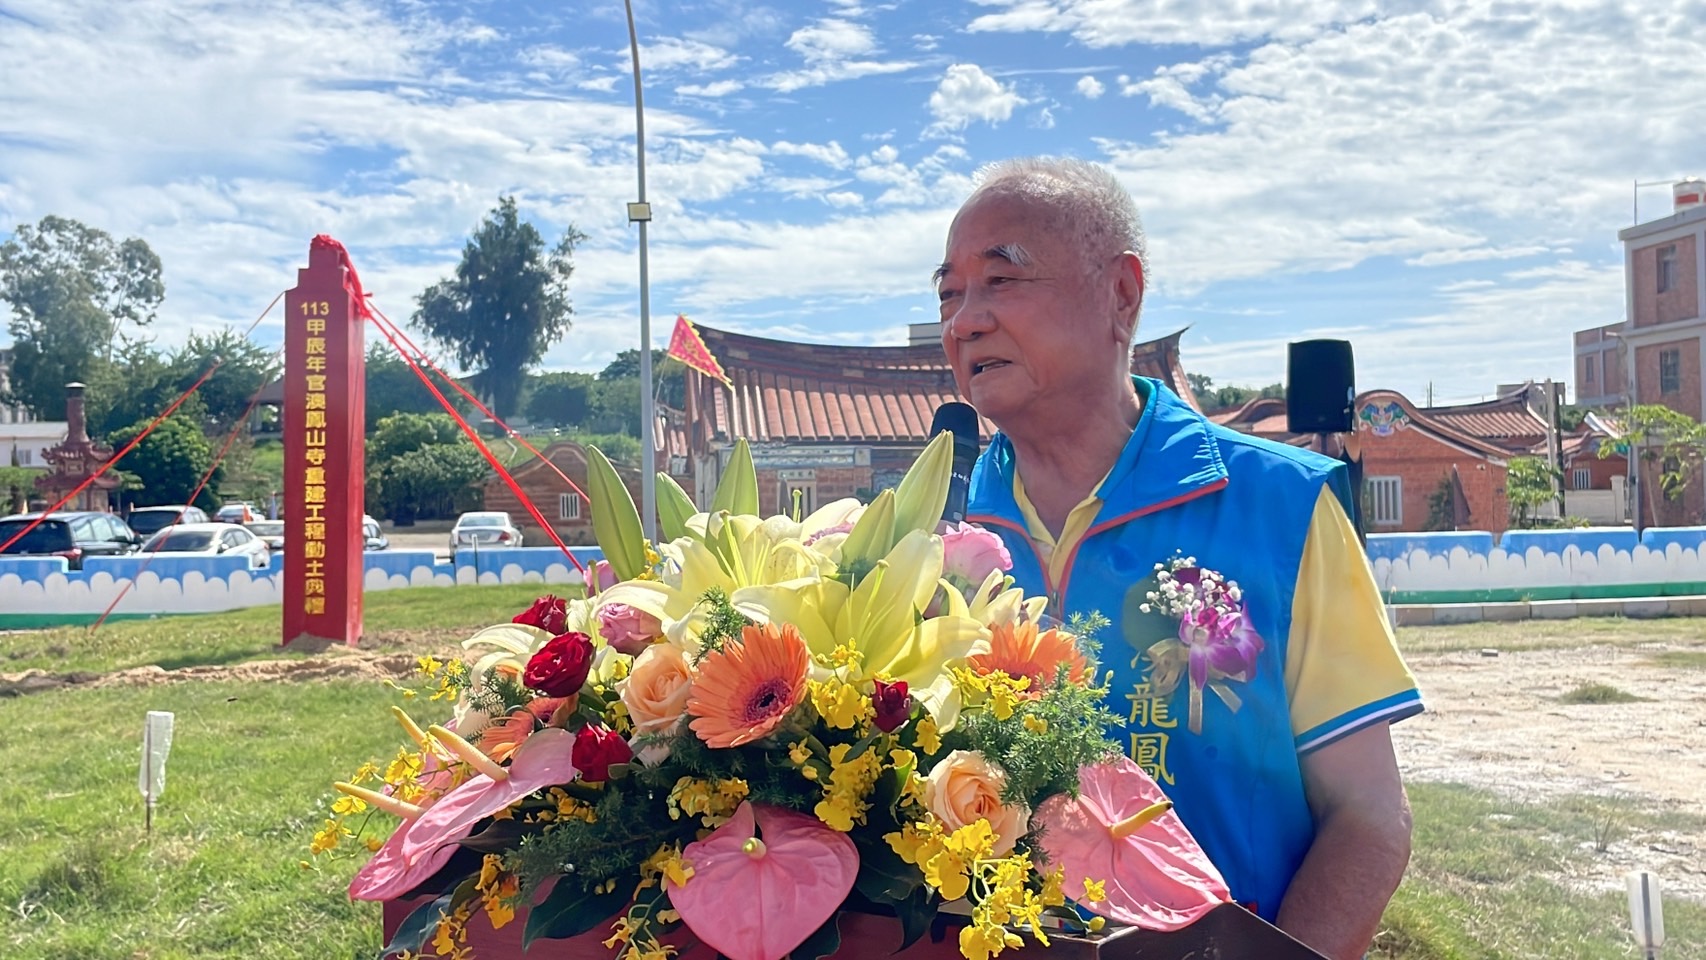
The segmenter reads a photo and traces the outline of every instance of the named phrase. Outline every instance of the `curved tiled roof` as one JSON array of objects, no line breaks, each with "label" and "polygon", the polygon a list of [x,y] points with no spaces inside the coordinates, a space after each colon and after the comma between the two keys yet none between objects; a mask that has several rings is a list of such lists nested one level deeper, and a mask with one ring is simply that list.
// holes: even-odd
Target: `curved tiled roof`
[{"label": "curved tiled roof", "polygon": [[1516,393],[1506,397],[1484,402],[1443,407],[1422,408],[1422,412],[1432,420],[1474,437],[1491,442],[1509,451],[1528,451],[1547,440],[1547,424],[1532,412],[1523,393]]},{"label": "curved tiled roof", "polygon": [[[951,371],[938,345],[886,346],[849,346],[776,340],[725,331],[700,325],[697,330],[730,379],[730,389],[700,377],[696,397],[706,408],[696,418],[707,439],[743,436],[754,442],[920,443],[927,438],[935,409],[943,403],[960,400]],[[1189,400],[1191,396],[1177,349],[1182,331],[1134,346],[1132,371],[1161,380]],[[994,432],[994,426],[985,420],[980,425],[986,437]]]}]

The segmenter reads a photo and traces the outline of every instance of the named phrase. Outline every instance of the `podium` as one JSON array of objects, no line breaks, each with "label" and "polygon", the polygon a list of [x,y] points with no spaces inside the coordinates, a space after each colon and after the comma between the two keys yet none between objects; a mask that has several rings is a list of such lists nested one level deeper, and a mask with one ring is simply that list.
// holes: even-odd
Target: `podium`
[{"label": "podium", "polygon": [[[1049,931],[1050,947],[1041,947],[1027,932],[1023,948],[1005,950],[1001,956],[1026,960],[1324,960],[1317,953],[1237,904],[1227,903],[1211,911],[1190,927],[1169,934],[1111,925],[1098,934],[1080,937]],[[841,943],[834,960],[963,960],[958,947],[958,932],[964,918],[940,913],[925,936],[897,954],[902,935],[897,919],[845,910],[838,919]],[[522,947],[523,914],[500,930],[494,930],[479,912],[468,923],[468,943],[478,960],[614,960],[618,950],[604,947],[608,924],[574,938],[537,941],[524,955]],[[387,943],[410,911],[428,900],[389,901],[383,904],[384,939]],[[712,949],[697,943],[677,954],[675,960],[720,960]]]}]

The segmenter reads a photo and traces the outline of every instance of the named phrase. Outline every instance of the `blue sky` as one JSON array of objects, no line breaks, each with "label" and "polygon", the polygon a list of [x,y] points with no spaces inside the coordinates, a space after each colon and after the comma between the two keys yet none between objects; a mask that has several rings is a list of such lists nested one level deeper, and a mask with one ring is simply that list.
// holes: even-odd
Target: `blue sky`
[{"label": "blue sky", "polygon": [[[1259,384],[1283,379],[1285,342],[1309,336],[1348,336],[1358,349],[1359,384],[1447,400],[1483,397],[1499,382],[1570,376],[1570,330],[1621,320],[1624,282],[1616,231],[1631,221],[1631,182],[1705,174],[1706,0],[1659,4],[1634,0],[1057,0],[636,2],[647,99],[654,335],[661,346],[676,311],[723,329],[835,342],[900,343],[906,324],[935,318],[928,278],[953,211],[982,163],[1025,153],[1072,154],[1108,163],[1137,196],[1151,237],[1154,281],[1142,331],[1157,336],[1185,327],[1184,363],[1223,382]],[[167,296],[154,331],[164,344],[218,324],[245,326],[293,276],[316,232],[342,239],[384,311],[401,320],[419,291],[454,266],[467,231],[507,192],[553,242],[571,221],[590,237],[576,258],[574,330],[547,356],[546,368],[594,369],[638,340],[637,242],[622,205],[635,197],[632,92],[621,0],[504,2],[405,0],[0,0],[0,235],[52,212],[149,242],[165,261]],[[1668,188],[1641,191],[1642,220],[1669,213]],[[278,342],[277,314],[256,335]]]}]

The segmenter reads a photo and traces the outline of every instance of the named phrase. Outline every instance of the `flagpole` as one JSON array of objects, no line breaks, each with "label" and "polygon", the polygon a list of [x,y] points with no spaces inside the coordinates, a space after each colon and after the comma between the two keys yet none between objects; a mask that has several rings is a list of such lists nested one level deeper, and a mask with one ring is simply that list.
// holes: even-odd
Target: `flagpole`
[{"label": "flagpole", "polygon": [[641,434],[641,476],[642,502],[641,515],[645,537],[656,542],[656,454],[655,445],[656,413],[649,309],[648,230],[651,213],[646,196],[643,100],[637,38],[631,0],[624,0],[630,43],[634,82],[636,113],[638,202],[629,205],[629,221],[638,223],[640,288],[640,368],[642,413]]}]

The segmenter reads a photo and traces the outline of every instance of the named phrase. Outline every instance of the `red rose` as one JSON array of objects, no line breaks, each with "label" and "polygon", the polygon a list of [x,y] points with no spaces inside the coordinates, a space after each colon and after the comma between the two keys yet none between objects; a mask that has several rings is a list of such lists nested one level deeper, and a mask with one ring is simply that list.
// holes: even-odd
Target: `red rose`
[{"label": "red rose", "polygon": [[875,681],[872,699],[875,710],[874,725],[885,733],[891,733],[903,726],[909,719],[912,703],[908,690],[908,684],[904,681],[888,683],[879,679]]},{"label": "red rose", "polygon": [[594,656],[594,649],[591,639],[584,633],[568,633],[552,639],[529,660],[523,675],[526,686],[552,697],[567,697],[578,693],[588,677]]},{"label": "red rose", "polygon": [[519,624],[533,626],[556,636],[565,630],[567,613],[565,600],[553,595],[546,595],[536,600],[529,609],[515,617],[512,622]]},{"label": "red rose", "polygon": [[619,734],[601,725],[587,724],[576,733],[572,753],[572,761],[584,782],[605,782],[608,778],[611,765],[630,763],[633,757],[630,746]]}]

